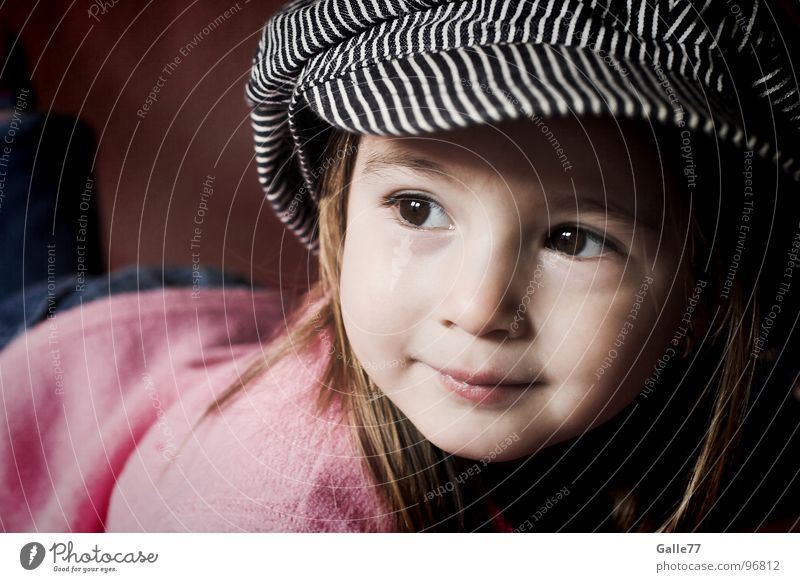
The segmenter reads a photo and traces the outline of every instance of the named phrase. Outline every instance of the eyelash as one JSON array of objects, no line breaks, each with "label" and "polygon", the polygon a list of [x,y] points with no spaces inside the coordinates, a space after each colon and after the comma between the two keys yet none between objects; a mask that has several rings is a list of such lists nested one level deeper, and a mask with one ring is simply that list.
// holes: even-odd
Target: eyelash
[{"label": "eyelash", "polygon": [[627,256],[623,246],[608,235],[597,231],[580,226],[574,223],[564,223],[558,225],[549,232],[546,238],[547,242],[555,235],[569,229],[577,229],[602,246],[603,252],[599,254],[586,257],[582,257],[578,255],[572,255],[568,253],[562,253],[554,249],[550,249],[555,252],[568,256],[571,260],[575,260],[579,261],[596,259],[607,255],[613,253],[618,255]]},{"label": "eyelash", "polygon": [[[402,201],[410,200],[424,202],[437,207],[446,215],[447,214],[442,205],[432,198],[424,194],[416,193],[396,194],[390,194],[384,197],[381,202],[381,207],[395,209]],[[429,231],[433,229],[416,226],[403,219],[396,213],[395,220],[404,227],[419,231]]]},{"label": "eyelash", "polygon": [[[570,228],[578,229],[601,244],[610,252],[621,255],[625,254],[622,245],[606,234],[571,223],[564,223],[558,225],[549,231],[545,240],[548,241],[556,234]],[[444,208],[434,199],[422,193],[391,194],[384,196],[381,202],[381,207],[395,209],[402,201],[411,200],[424,202],[437,207],[446,215]],[[419,231],[437,230],[417,226],[410,223],[399,216],[395,215],[395,220],[404,227]],[[570,257],[574,260],[587,260],[607,255],[607,251],[591,257],[580,257],[576,255],[572,255],[551,249],[556,252]]]}]

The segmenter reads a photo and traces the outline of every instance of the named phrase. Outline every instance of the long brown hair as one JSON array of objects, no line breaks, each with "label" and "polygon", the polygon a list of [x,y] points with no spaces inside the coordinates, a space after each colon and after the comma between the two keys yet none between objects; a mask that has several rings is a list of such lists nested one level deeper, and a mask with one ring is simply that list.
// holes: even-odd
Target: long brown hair
[{"label": "long brown hair", "polygon": [[[334,161],[321,177],[319,209],[319,278],[290,319],[283,334],[271,342],[264,354],[206,410],[200,421],[219,411],[246,385],[280,359],[317,341],[322,330],[330,330],[330,360],[320,385],[317,409],[324,412],[336,399],[341,402],[366,467],[380,493],[394,512],[397,531],[476,531],[491,530],[492,510],[485,500],[496,493],[502,507],[507,500],[519,499],[519,491],[530,493],[533,484],[524,483],[501,497],[500,488],[490,489],[488,471],[456,484],[456,478],[469,462],[446,453],[425,439],[408,419],[379,391],[359,363],[347,340],[340,307],[339,280],[345,233],[346,202],[359,136],[332,129],[324,157]],[[699,362],[703,365],[673,365],[669,381],[690,391],[677,400],[667,389],[660,394],[663,408],[681,406],[687,426],[683,440],[670,438],[672,461],[661,463],[673,473],[669,486],[661,482],[665,474],[640,470],[652,464],[653,449],[626,453],[629,465],[640,466],[594,477],[604,491],[587,492],[584,501],[599,500],[600,509],[591,515],[611,530],[682,531],[698,529],[712,508],[735,454],[740,426],[745,415],[755,368],[752,352],[759,320],[758,302],[747,295],[746,273],[743,269],[724,307],[718,311],[709,335],[696,339],[694,351],[684,362]],[[584,446],[584,455],[575,456],[576,469],[602,451],[597,444],[603,439],[569,441],[536,455],[528,465],[513,464],[513,481],[537,480],[564,451],[574,449],[577,441],[594,444]],[[656,405],[640,406],[638,428],[626,413],[591,432],[597,437],[617,435],[623,423],[631,431],[641,431],[663,415]],[[562,515],[561,520],[550,525],[561,529],[602,529],[596,524]],[[515,527],[530,517],[533,505],[507,506],[507,514]],[[722,261],[708,260],[709,292],[723,276],[714,270]],[[703,249],[703,226],[692,228],[693,246]],[[663,432],[649,437],[653,446],[664,446]],[[454,484],[445,495],[429,495],[446,484]],[[542,481],[536,490],[545,493],[555,491]],[[668,463],[683,457],[685,466],[675,468]],[[309,312],[306,305],[317,303],[319,308]],[[500,474],[508,475],[508,463]],[[551,478],[548,483],[566,483]]]}]

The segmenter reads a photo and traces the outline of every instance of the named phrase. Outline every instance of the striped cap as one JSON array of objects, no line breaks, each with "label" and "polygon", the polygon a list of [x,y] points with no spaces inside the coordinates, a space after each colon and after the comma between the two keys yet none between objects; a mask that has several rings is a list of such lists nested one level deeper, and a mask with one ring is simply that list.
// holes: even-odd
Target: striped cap
[{"label": "striped cap", "polygon": [[703,133],[771,159],[799,181],[800,97],[788,58],[767,6],[759,0],[744,3],[680,0],[471,0],[467,1],[421,0],[299,0],[290,3],[266,23],[246,90],[254,130],[258,178],[278,216],[311,252],[317,253],[318,180],[324,168],[323,149],[331,126],[362,134],[411,135],[520,118],[606,114],[663,123]]}]

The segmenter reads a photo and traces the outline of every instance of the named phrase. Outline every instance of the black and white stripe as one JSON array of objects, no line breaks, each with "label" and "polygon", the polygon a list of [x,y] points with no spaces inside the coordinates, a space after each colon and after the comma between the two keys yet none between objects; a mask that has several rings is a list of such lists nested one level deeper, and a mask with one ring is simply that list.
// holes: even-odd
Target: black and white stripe
[{"label": "black and white stripe", "polygon": [[286,6],[265,25],[246,91],[255,136],[257,173],[270,203],[289,229],[316,253],[317,187],[313,176],[324,128],[333,126],[364,134],[410,135],[529,116],[604,114],[679,124],[752,150],[775,161],[799,181],[800,92],[760,0],[744,3],[736,13],[724,2],[680,0],[480,0],[458,1],[416,0],[296,0]]}]

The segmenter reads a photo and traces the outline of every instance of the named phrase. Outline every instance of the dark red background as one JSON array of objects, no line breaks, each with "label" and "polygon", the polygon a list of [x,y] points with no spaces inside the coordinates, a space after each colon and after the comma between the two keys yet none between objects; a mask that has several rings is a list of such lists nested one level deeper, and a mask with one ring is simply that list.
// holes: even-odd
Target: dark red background
[{"label": "dark red background", "polygon": [[[49,0],[45,2],[3,2],[0,11],[0,27],[20,39],[27,55],[27,62],[40,109],[78,116],[94,129],[98,145],[95,169],[103,254],[107,269],[130,264],[191,264],[190,240],[206,174],[215,175],[214,191],[203,226],[200,259],[204,266],[221,266],[264,283],[282,280],[289,285],[306,285],[309,254],[285,230],[266,204],[256,178],[253,146],[244,89],[263,24],[281,2],[239,0],[239,9],[183,56],[179,52],[212,21],[237,4],[230,0],[176,1],[120,1],[97,14],[98,22],[88,15],[92,0]],[[176,70],[167,78],[156,102],[142,120],[136,115],[165,66],[177,56],[182,59]]]},{"label": "dark red background", "polygon": [[[221,266],[262,283],[282,281],[285,285],[304,287],[317,272],[305,249],[290,236],[263,201],[262,191],[256,179],[251,133],[244,96],[244,87],[264,22],[283,2],[272,0],[239,0],[239,10],[183,57],[179,52],[214,19],[237,4],[230,0],[115,0],[107,1],[108,10],[93,20],[87,11],[101,0],[52,0],[32,2],[3,2],[0,6],[0,27],[19,35],[28,55],[28,64],[41,109],[80,116],[94,129],[99,146],[95,165],[104,257],[107,269],[129,264],[191,264],[190,240],[205,175],[215,175],[215,192],[205,219],[201,251],[201,264]],[[159,94],[159,100],[142,120],[136,115],[165,65],[180,55],[182,61]],[[800,24],[797,2],[782,0],[769,5],[786,16],[778,18],[792,41]]]}]

